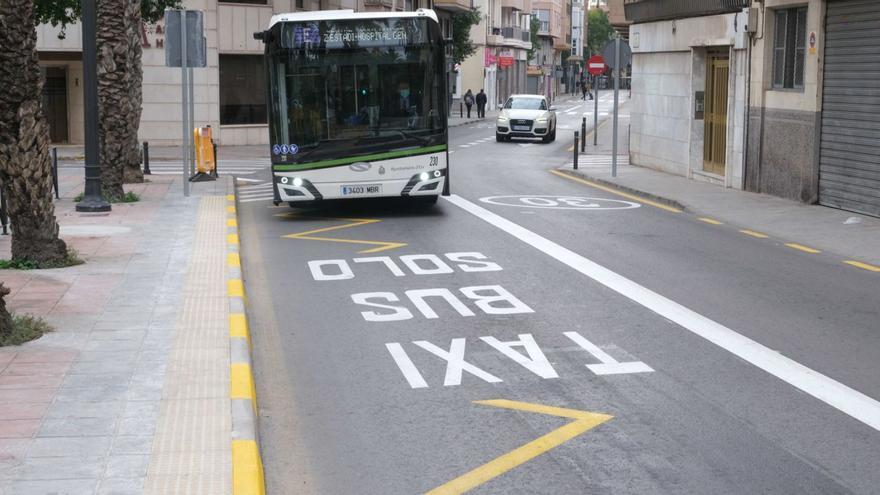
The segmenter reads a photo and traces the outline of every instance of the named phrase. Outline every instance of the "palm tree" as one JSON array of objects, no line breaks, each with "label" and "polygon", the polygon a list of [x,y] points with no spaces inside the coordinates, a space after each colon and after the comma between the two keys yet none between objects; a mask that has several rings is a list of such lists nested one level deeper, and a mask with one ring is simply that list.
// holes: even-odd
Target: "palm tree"
[{"label": "palm tree", "polygon": [[123,178],[125,183],[138,183],[143,182],[143,173],[140,166],[141,164],[138,137],[138,133],[142,110],[142,82],[143,78],[142,63],[142,50],[140,34],[140,30],[143,23],[142,12],[142,2],[138,0],[126,0],[126,5],[124,17],[128,18],[127,29],[128,60],[129,66],[129,94],[131,110],[128,116],[128,128],[127,141],[124,147],[125,157],[123,168]]},{"label": "palm tree", "polygon": [[[97,28],[96,32],[98,97],[99,111],[99,133],[102,193],[105,199],[112,201],[120,199],[124,194],[123,185],[123,172],[128,144],[130,139],[129,116],[132,110],[132,103],[129,93],[131,89],[127,25],[131,19],[120,11],[120,2],[113,0],[96,0]],[[130,0],[123,0],[123,4],[126,8]]]},{"label": "palm tree", "polygon": [[37,58],[33,0],[0,0],[0,89],[0,153],[0,178],[4,193],[8,198],[9,214],[13,228],[12,258],[32,261],[40,265],[60,262],[67,257],[67,245],[60,239],[52,199],[51,169],[48,151],[49,131],[41,105],[42,81]]},{"label": "palm tree", "polygon": [[12,330],[12,318],[6,307],[4,297],[10,293],[11,291],[0,282],[0,337],[2,337],[11,334]]}]

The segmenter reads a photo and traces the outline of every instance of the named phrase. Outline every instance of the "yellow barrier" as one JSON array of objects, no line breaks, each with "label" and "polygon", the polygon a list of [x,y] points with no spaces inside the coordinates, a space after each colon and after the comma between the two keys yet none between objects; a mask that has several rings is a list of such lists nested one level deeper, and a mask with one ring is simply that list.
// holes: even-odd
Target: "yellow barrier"
[{"label": "yellow barrier", "polygon": [[195,148],[195,155],[197,166],[197,173],[202,174],[214,173],[216,167],[213,144],[212,134],[212,130],[210,126],[198,127],[193,129]]}]

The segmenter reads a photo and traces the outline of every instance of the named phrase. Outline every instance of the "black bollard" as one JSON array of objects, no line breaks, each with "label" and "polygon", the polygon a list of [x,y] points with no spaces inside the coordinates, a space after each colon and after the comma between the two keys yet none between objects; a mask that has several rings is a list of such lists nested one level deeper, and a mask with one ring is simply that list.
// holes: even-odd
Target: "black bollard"
[{"label": "black bollard", "polygon": [[575,131],[574,134],[573,160],[573,169],[576,170],[578,169],[578,149],[579,135],[578,131]]},{"label": "black bollard", "polygon": [[151,175],[149,160],[149,143],[145,141],[143,145],[143,155],[144,169],[143,171],[144,175]]},{"label": "black bollard", "polygon": [[6,202],[6,197],[3,192],[4,187],[0,183],[0,225],[2,225],[2,235],[9,235],[7,228],[9,223]]},{"label": "black bollard", "polygon": [[55,194],[56,199],[60,199],[59,192],[58,167],[57,147],[53,147],[52,153],[53,157],[52,164],[52,170],[53,186]]},{"label": "black bollard", "polygon": [[219,166],[219,162],[217,152],[217,145],[212,139],[212,145],[214,157],[214,169],[212,174],[215,178],[219,177],[219,171],[218,173]]},{"label": "black bollard", "polygon": [[582,135],[581,144],[581,153],[585,152],[586,132],[586,117],[582,117],[581,137]]}]

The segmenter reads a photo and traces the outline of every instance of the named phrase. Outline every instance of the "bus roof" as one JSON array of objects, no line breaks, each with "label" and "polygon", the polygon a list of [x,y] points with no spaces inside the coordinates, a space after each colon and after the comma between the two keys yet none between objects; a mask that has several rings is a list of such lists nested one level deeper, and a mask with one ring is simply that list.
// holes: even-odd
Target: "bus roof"
[{"label": "bus roof", "polygon": [[276,14],[272,16],[269,25],[270,30],[276,23],[283,22],[295,22],[314,21],[337,20],[366,19],[401,18],[408,18],[427,17],[431,19],[435,22],[439,22],[436,13],[430,9],[419,9],[413,12],[365,12],[357,13],[352,10],[331,10]]}]

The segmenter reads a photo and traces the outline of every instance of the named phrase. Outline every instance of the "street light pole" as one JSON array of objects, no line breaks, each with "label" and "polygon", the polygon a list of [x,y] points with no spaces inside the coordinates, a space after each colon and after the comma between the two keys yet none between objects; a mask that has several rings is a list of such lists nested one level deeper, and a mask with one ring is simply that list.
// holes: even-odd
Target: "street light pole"
[{"label": "street light pole", "polygon": [[76,211],[83,212],[106,212],[111,210],[111,205],[102,198],[99,158],[98,131],[98,103],[96,49],[96,0],[82,0],[82,44],[83,68],[85,163],[85,186],[83,198],[76,206]]}]

